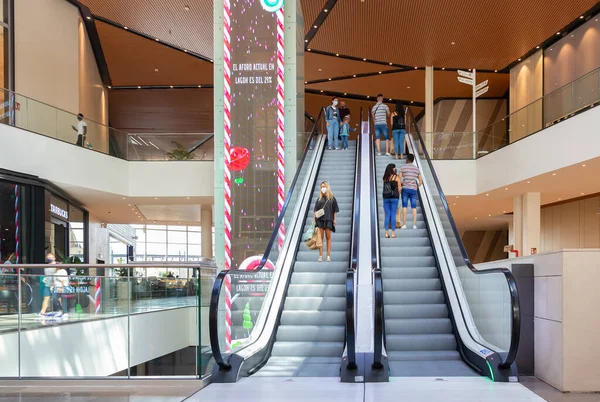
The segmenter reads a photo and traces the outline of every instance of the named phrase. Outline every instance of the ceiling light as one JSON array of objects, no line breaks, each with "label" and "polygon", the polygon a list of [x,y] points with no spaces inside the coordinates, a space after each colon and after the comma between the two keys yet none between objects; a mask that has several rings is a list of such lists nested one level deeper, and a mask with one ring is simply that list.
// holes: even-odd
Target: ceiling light
[{"label": "ceiling light", "polygon": [[506,190],[504,191],[508,191],[508,187],[504,189]]},{"label": "ceiling light", "polygon": [[198,88],[202,88],[202,85],[198,85]]},{"label": "ceiling light", "polygon": [[336,54],[337,57],[339,57],[339,54]]},{"label": "ceiling light", "polygon": [[308,50],[310,53],[311,49],[310,48],[306,50]]},{"label": "ceiling light", "polygon": [[329,78],[327,79],[330,81],[333,79]]},{"label": "ceiling light", "polygon": [[328,9],[324,9],[324,12],[328,12]]},{"label": "ceiling light", "polygon": [[141,89],[141,86],[138,86],[138,89]]},{"label": "ceiling light", "polygon": [[495,70],[495,73],[499,72],[497,71],[499,70]]},{"label": "ceiling light", "polygon": [[580,19],[583,19],[584,18],[583,14],[581,17],[580,15]]},{"label": "ceiling light", "polygon": [[389,65],[393,65],[393,63],[389,63]]},{"label": "ceiling light", "polygon": [[356,74],[352,76],[355,77],[356,77],[356,75]]},{"label": "ceiling light", "polygon": [[411,104],[415,102],[413,101],[411,101]]},{"label": "ceiling light", "polygon": [[563,199],[562,198],[558,198],[559,201]]},{"label": "ceiling light", "polygon": [[444,66],[442,69],[443,70],[445,70]]},{"label": "ceiling light", "polygon": [[554,49],[551,48],[548,50],[552,51]]},{"label": "ceiling light", "polygon": [[456,43],[457,42],[453,41],[452,40],[451,45],[455,45]]},{"label": "ceiling light", "polygon": [[345,97],[347,94],[348,93],[344,93]]},{"label": "ceiling light", "polygon": [[363,61],[367,61],[367,59],[365,58],[363,58]]},{"label": "ceiling light", "polygon": [[316,28],[319,26],[315,25],[312,27]]},{"label": "ceiling light", "polygon": [[93,19],[89,16],[85,17],[89,20]]},{"label": "ceiling light", "polygon": [[191,198],[189,197],[185,197],[189,200]]},{"label": "ceiling light", "polygon": [[411,86],[407,86],[407,89],[411,89]]},{"label": "ceiling light", "polygon": [[159,197],[154,197],[155,200],[159,199],[157,198]]},{"label": "ceiling light", "polygon": [[455,206],[458,204],[454,203],[452,204]]},{"label": "ceiling light", "polygon": [[370,98],[370,96],[367,96],[367,98]]},{"label": "ceiling light", "polygon": [[491,217],[493,215],[489,214],[488,217]]},{"label": "ceiling light", "polygon": [[158,38],[154,38],[156,39],[154,40],[158,42],[160,40]]},{"label": "ceiling light", "polygon": [[585,195],[586,194],[582,192],[581,195]]},{"label": "ceiling light", "polygon": [[530,184],[532,182],[528,181],[527,180],[527,184]]},{"label": "ceiling light", "polygon": [[171,85],[170,87],[172,90],[173,86],[173,85]]},{"label": "ceiling light", "polygon": [[556,173],[551,174],[554,176],[556,176]]},{"label": "ceiling light", "polygon": [[477,220],[479,218],[476,217],[473,219]]},{"label": "ceiling light", "polygon": [[322,90],[319,92],[323,93],[323,90]]},{"label": "ceiling light", "polygon": [[382,72],[380,71],[377,73],[382,74]]},{"label": "ceiling light", "polygon": [[470,68],[467,70],[472,71],[472,69]]},{"label": "ceiling light", "polygon": [[306,81],[303,83],[307,84],[307,81]]},{"label": "ceiling light", "polygon": [[210,60],[211,64],[213,61],[211,58]]},{"label": "ceiling light", "polygon": [[126,30],[128,30],[128,27],[126,26],[123,28]]},{"label": "ceiling light", "polygon": [[539,44],[537,47],[536,45],[536,49],[539,49],[540,48]]},{"label": "ceiling light", "polygon": [[184,6],[185,11],[189,11],[190,9],[191,8],[187,5]]},{"label": "ceiling light", "polygon": [[489,196],[489,193],[486,193],[486,196]]},{"label": "ceiling light", "polygon": [[108,85],[108,89],[111,89],[113,87],[109,86]]},{"label": "ceiling light", "polygon": [[316,70],[320,72],[323,70],[320,68],[319,68]]},{"label": "ceiling light", "polygon": [[506,213],[505,209],[503,212],[504,213]]},{"label": "ceiling light", "polygon": [[122,197],[123,200],[127,199],[125,198],[127,197]]},{"label": "ceiling light", "polygon": [[456,196],[456,199],[460,198],[458,197],[460,196]]},{"label": "ceiling light", "polygon": [[309,40],[305,39],[305,43],[308,43],[308,41]]},{"label": "ceiling light", "polygon": [[389,98],[389,101],[392,101],[392,98]]},{"label": "ceiling light", "polygon": [[128,206],[131,206],[131,204],[128,204]]},{"label": "ceiling light", "polygon": [[586,164],[582,164],[582,167],[586,167]]},{"label": "ceiling light", "polygon": [[418,69],[418,67],[416,66],[413,68]]},{"label": "ceiling light", "polygon": [[560,32],[557,32],[556,35],[560,35]]},{"label": "ceiling light", "polygon": [[518,61],[521,61],[523,59],[519,58]]},{"label": "ceiling light", "polygon": [[184,49],[184,52],[187,53],[189,51],[186,49]]}]

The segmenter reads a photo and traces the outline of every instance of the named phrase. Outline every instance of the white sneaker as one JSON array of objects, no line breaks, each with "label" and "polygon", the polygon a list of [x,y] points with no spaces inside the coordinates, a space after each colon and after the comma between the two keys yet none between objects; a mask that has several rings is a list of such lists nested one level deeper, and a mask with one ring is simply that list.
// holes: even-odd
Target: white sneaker
[{"label": "white sneaker", "polygon": [[327,256],[326,259],[327,262],[331,262],[331,257],[329,256]]},{"label": "white sneaker", "polygon": [[336,147],[335,150],[340,150],[340,148]]},{"label": "white sneaker", "polygon": [[61,318],[63,319],[61,320],[67,320],[69,319],[69,315],[68,313],[64,313]]},{"label": "white sneaker", "polygon": [[391,156],[392,155],[388,152],[387,151],[385,155],[387,156]]},{"label": "white sneaker", "polygon": [[405,225],[401,226],[400,230],[401,229],[407,229],[407,227],[408,226]]},{"label": "white sneaker", "polygon": [[413,229],[417,229],[417,226],[415,225],[413,225]]},{"label": "white sneaker", "polygon": [[318,262],[322,262],[322,256],[319,256],[318,258]]},{"label": "white sneaker", "polygon": [[377,156],[381,156],[381,152],[379,152],[378,151]]},{"label": "white sneaker", "polygon": [[333,148],[332,147],[328,147],[328,150],[332,150]]}]

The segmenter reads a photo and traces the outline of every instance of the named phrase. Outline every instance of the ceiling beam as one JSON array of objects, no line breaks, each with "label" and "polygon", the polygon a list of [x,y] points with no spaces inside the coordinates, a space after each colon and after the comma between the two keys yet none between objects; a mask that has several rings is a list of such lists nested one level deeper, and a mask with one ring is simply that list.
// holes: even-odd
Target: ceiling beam
[{"label": "ceiling beam", "polygon": [[311,27],[305,36],[305,50],[309,44],[317,33],[320,28],[323,24],[337,3],[338,0],[327,0],[327,1],[323,8],[313,23]]}]

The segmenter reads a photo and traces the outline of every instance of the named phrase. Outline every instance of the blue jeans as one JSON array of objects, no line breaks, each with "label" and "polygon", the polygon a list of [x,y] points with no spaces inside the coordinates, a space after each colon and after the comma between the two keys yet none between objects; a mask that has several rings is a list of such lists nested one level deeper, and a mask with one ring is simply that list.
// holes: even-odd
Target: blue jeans
[{"label": "blue jeans", "polygon": [[402,188],[401,194],[402,200],[402,207],[407,209],[409,200],[410,200],[411,208],[414,209],[417,207],[417,190],[413,189],[406,188]]},{"label": "blue jeans", "polygon": [[328,136],[328,147],[333,147],[338,148],[338,140],[340,129],[340,125],[338,120],[337,119],[335,120],[328,120],[326,121],[330,124],[327,128]]},{"label": "blue jeans", "polygon": [[342,135],[341,138],[341,145],[342,149],[348,149],[348,136],[346,135]]},{"label": "blue jeans", "polygon": [[381,135],[383,135],[383,136],[386,141],[389,140],[389,133],[387,124],[376,124],[374,127],[376,140],[379,140]]},{"label": "blue jeans", "polygon": [[385,198],[383,200],[384,212],[385,216],[384,223],[384,230],[388,231],[388,228],[392,227],[392,230],[396,230],[396,215],[399,203],[399,198]]},{"label": "blue jeans", "polygon": [[[406,131],[405,129],[399,129],[395,130],[392,130],[392,134],[394,141],[394,149],[395,153],[397,156],[403,154],[404,154],[405,149],[404,144],[404,142]],[[399,150],[400,148],[400,152],[399,154]]]}]

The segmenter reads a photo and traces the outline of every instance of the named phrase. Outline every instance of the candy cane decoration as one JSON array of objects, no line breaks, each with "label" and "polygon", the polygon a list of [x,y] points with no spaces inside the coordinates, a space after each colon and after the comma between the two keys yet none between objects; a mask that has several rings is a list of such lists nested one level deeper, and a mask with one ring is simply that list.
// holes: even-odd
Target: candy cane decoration
[{"label": "candy cane decoration", "polygon": [[[224,65],[224,185],[225,201],[224,205],[225,215],[225,270],[231,269],[231,260],[232,254],[231,243],[232,235],[231,230],[232,226],[231,219],[231,178],[230,169],[231,129],[231,33],[231,18],[230,0],[224,0]],[[225,313],[226,352],[232,351],[231,332],[231,280],[227,274],[225,277]]]},{"label": "candy cane decoration", "polygon": [[95,292],[94,299],[95,313],[96,315],[100,313],[101,307],[101,278],[96,276],[95,281]]},{"label": "candy cane decoration", "polygon": [[20,242],[19,241],[20,236],[19,233],[19,225],[20,227],[19,220],[19,186],[15,184],[15,191],[14,189],[15,198],[15,202],[14,206],[15,210],[15,254],[16,264],[18,264],[20,260],[19,251]]},{"label": "candy cane decoration", "polygon": [[[282,212],[285,196],[284,169],[284,117],[285,113],[284,104],[284,11],[281,7],[276,13],[277,19],[277,105],[278,109],[277,120],[277,145],[278,167],[277,175],[278,179],[278,216]],[[282,248],[285,237],[285,229],[283,220],[279,228],[279,234],[278,238],[279,248]]]}]

